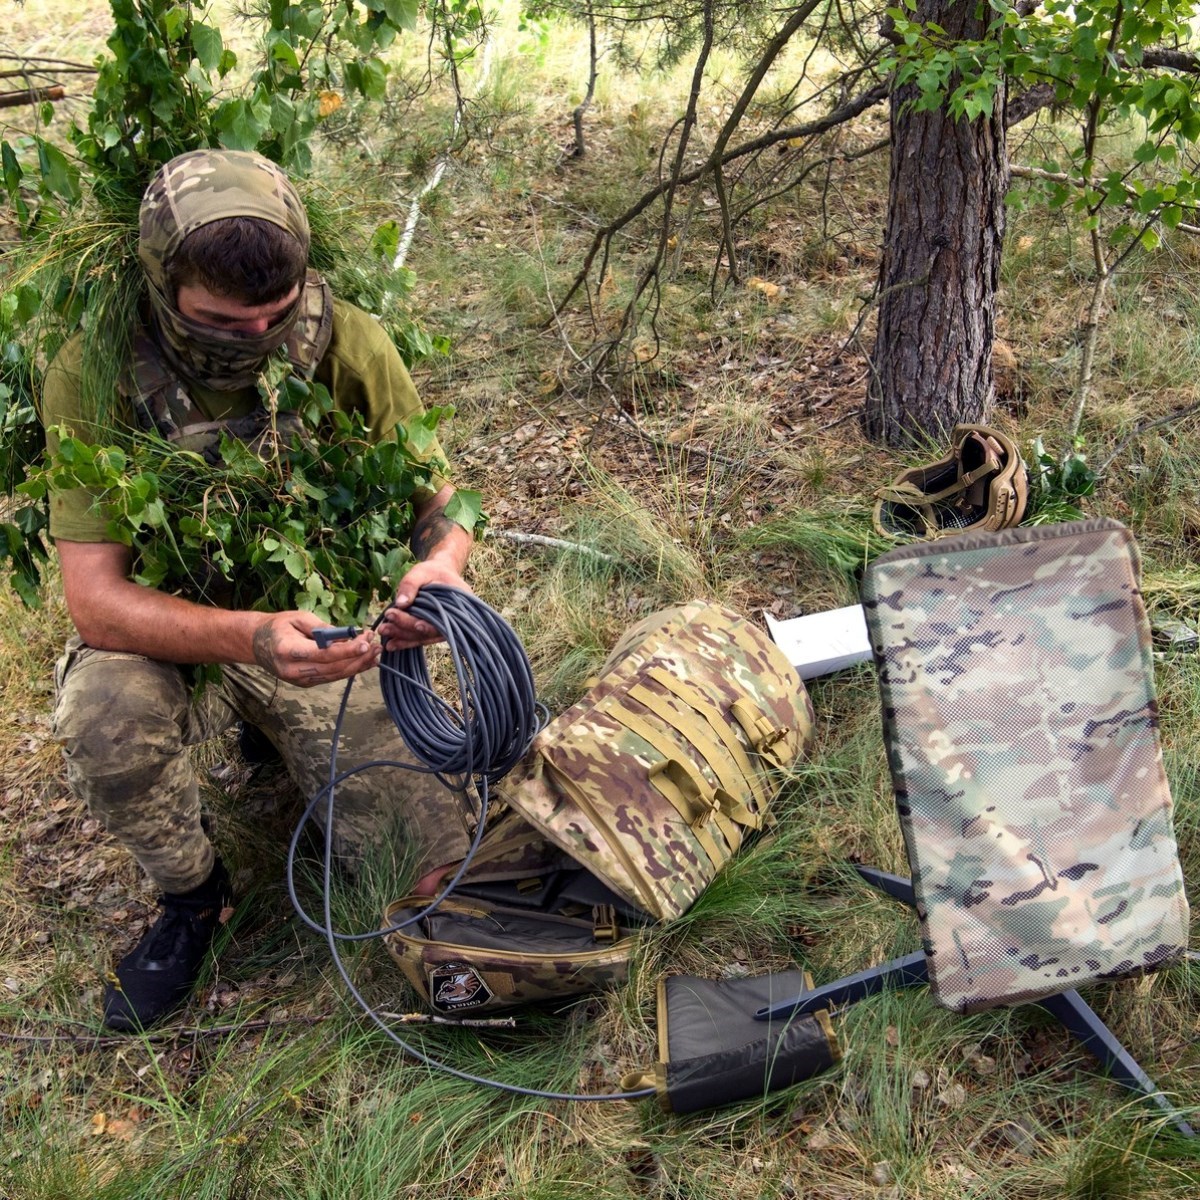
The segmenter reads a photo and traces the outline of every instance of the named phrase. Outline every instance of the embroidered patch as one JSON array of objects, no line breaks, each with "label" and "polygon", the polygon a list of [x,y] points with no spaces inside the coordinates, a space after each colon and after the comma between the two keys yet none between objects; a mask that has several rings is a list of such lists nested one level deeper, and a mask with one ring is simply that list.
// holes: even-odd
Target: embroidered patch
[{"label": "embroidered patch", "polygon": [[477,971],[466,963],[454,962],[438,965],[429,971],[428,979],[429,993],[433,1007],[445,1013],[475,1009],[483,1006],[493,998],[493,994]]}]

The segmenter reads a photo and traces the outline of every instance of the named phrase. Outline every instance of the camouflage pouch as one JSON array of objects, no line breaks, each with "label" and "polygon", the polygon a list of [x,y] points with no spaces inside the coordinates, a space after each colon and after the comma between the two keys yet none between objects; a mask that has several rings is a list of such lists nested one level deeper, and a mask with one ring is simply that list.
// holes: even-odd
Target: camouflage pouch
[{"label": "camouflage pouch", "polygon": [[1188,909],[1172,823],[1172,799],[1162,764],[1149,629],[1139,587],[1137,550],[1130,532],[1113,520],[1094,520],[946,539],[890,551],[870,564],[862,593],[884,701],[884,733],[927,957],[932,995],[944,1006],[966,1012],[1046,997],[1100,978],[1153,969],[1177,958],[1188,942]]},{"label": "camouflage pouch", "polygon": [[[587,916],[575,917],[465,898],[458,892],[413,926],[394,930],[385,936],[388,948],[407,980],[435,1012],[448,1016],[487,1013],[533,1002],[558,1000],[626,982],[634,937],[611,906],[595,905]],[[418,914],[429,898],[411,897],[392,903],[385,912],[385,929]]]},{"label": "camouflage pouch", "polygon": [[[813,713],[801,678],[765,632],[727,609],[698,601],[649,616],[623,635],[583,698],[540,732],[525,759],[492,792],[502,810],[454,895],[468,910],[450,920],[447,904],[413,927],[387,934],[386,942],[409,979],[434,1005],[448,962],[479,979],[471,988],[489,1008],[571,994],[623,981],[636,926],[683,914],[752,831],[767,822],[780,771],[811,747]],[[414,911],[411,901],[391,906],[389,913]],[[569,927],[575,940],[559,941]]]}]

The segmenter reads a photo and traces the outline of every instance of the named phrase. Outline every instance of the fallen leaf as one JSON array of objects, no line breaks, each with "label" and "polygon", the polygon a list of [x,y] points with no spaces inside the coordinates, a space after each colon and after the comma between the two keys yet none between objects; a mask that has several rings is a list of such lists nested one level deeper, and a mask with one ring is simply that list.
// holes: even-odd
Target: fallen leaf
[{"label": "fallen leaf", "polygon": [[746,287],[760,291],[769,301],[777,298],[781,291],[780,286],[759,277],[753,276],[747,280]]},{"label": "fallen leaf", "polygon": [[318,117],[324,119],[342,107],[344,102],[343,98],[339,93],[326,90],[318,93]]}]

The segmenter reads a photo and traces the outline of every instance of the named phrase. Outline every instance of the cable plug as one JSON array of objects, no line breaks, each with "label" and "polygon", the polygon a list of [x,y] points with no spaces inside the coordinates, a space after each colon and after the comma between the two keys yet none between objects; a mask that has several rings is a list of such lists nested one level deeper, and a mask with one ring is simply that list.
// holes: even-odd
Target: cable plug
[{"label": "cable plug", "polygon": [[319,627],[312,630],[310,635],[320,649],[327,649],[334,641],[348,640],[357,636],[360,631],[355,625],[336,627]]}]

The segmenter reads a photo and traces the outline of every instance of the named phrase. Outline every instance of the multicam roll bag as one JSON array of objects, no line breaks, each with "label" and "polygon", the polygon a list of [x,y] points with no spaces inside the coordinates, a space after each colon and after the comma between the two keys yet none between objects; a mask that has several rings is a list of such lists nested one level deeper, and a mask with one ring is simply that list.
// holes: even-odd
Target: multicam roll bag
[{"label": "multicam roll bag", "polygon": [[[812,707],[798,674],[764,631],[731,611],[699,600],[649,616],[623,635],[583,698],[540,732],[525,759],[494,792],[502,814],[486,834],[470,870],[454,894],[461,908],[445,903],[423,920],[386,936],[389,949],[414,987],[440,1012],[488,1011],[535,999],[565,996],[623,982],[637,926],[683,914],[750,833],[765,825],[782,770],[812,747]],[[411,897],[389,906],[385,929],[419,910]]]}]

